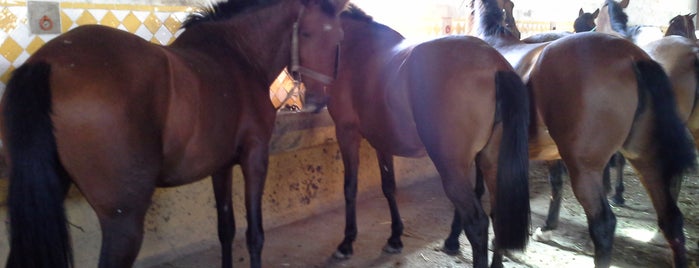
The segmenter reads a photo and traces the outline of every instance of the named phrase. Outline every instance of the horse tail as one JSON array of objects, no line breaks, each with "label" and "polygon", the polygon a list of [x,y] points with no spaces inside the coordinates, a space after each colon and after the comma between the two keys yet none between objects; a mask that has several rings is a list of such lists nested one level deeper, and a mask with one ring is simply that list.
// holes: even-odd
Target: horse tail
[{"label": "horse tail", "polygon": [[644,93],[648,93],[652,110],[654,115],[653,130],[652,136],[657,142],[656,144],[658,164],[660,165],[661,175],[665,178],[668,183],[675,178],[679,177],[686,171],[695,167],[696,163],[696,156],[694,146],[690,136],[684,124],[679,117],[676,107],[676,103],[674,94],[672,90],[671,82],[662,68],[658,63],[652,60],[640,60],[635,63],[635,69],[639,86],[639,93],[642,97]]},{"label": "horse tail", "polygon": [[10,221],[10,252],[6,267],[34,267],[41,268],[73,266],[72,252],[63,202],[66,194],[68,183],[61,173],[62,167],[59,162],[51,115],[52,111],[49,78],[51,69],[49,64],[41,62],[23,65],[14,72],[7,85],[4,97],[2,115],[4,119],[4,141],[7,148],[9,167],[9,181],[8,206]]},{"label": "horse tail", "polygon": [[497,108],[496,115],[503,125],[503,132],[499,152],[497,176],[496,207],[493,208],[494,214],[494,226],[496,245],[502,249],[524,249],[528,242],[530,227],[530,209],[528,179],[529,158],[528,145],[529,110],[528,92],[520,77],[514,71],[498,71],[495,76],[496,88]]}]

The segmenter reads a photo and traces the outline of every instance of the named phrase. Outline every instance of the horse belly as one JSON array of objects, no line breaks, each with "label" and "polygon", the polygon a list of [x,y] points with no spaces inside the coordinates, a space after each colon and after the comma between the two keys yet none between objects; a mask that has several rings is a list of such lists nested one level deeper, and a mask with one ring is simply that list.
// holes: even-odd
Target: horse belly
[{"label": "horse belly", "polygon": [[561,158],[557,147],[554,141],[550,135],[548,129],[544,126],[538,125],[535,133],[530,133],[531,135],[529,139],[529,154],[530,160],[553,160]]}]

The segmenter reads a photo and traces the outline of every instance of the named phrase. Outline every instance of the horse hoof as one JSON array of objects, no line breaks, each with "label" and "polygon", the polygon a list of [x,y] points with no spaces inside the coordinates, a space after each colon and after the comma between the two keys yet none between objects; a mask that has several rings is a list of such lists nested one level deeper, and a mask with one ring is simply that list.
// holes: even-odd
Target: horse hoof
[{"label": "horse hoof", "polygon": [[537,228],[532,236],[532,239],[539,242],[547,242],[551,240],[552,235],[552,231],[548,230],[543,232],[540,226],[539,228]]},{"label": "horse hoof", "polygon": [[442,247],[441,250],[443,252],[448,255],[453,256],[459,255],[460,253],[460,252],[459,248],[454,249],[450,249],[446,247]]},{"label": "horse hoof", "polygon": [[387,244],[383,248],[383,252],[391,254],[397,254],[402,252],[402,248],[399,248],[391,246]]},{"label": "horse hoof", "polygon": [[333,254],[333,258],[336,259],[341,260],[345,260],[349,259],[352,255],[353,254],[343,254],[342,252],[338,251],[337,251]]},{"label": "horse hoof", "polygon": [[625,207],[625,200],[622,198],[613,197],[611,200],[612,201],[611,204],[612,205],[616,207]]}]

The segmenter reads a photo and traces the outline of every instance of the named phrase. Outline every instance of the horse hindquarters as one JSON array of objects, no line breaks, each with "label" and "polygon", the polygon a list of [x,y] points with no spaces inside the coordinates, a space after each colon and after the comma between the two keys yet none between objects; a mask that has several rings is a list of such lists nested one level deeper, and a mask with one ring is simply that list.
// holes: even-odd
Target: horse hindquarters
[{"label": "horse hindquarters", "polygon": [[642,135],[626,142],[625,146],[641,146],[644,153],[635,157],[628,159],[641,174],[640,178],[649,194],[657,214],[659,226],[673,251],[675,267],[686,267],[687,265],[682,213],[677,206],[676,201],[683,173],[695,166],[695,154],[694,147],[686,129],[679,117],[676,110],[675,101],[670,82],[659,64],[650,60],[640,61],[635,64],[640,91],[647,95],[649,99],[646,103],[650,104],[650,114],[641,112],[634,124],[638,124],[642,120],[647,121],[648,129],[638,129],[634,126],[635,131],[648,131],[647,135]]},{"label": "horse hindquarters", "polygon": [[43,63],[24,64],[15,71],[7,86],[3,100],[3,140],[6,144],[10,167],[10,186],[8,196],[8,202],[10,222],[10,253],[6,267],[71,267],[73,263],[67,221],[63,204],[69,183],[63,175],[59,161],[51,116],[51,95],[49,85],[50,65]]}]

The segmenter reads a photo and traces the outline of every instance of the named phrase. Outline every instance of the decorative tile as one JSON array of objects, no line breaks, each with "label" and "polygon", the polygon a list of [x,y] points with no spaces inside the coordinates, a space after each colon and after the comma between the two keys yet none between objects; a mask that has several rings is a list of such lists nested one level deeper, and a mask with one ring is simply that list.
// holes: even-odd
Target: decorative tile
[{"label": "decorative tile", "polygon": [[84,10],[81,15],[75,22],[79,25],[84,25],[95,24],[97,23],[97,19],[89,12],[90,11]]},{"label": "decorative tile", "polygon": [[9,66],[9,68],[3,72],[0,76],[0,80],[3,84],[2,89],[4,90],[6,83],[8,82],[11,75],[15,68],[14,66]]},{"label": "decorative tile", "polygon": [[26,46],[25,50],[30,54],[31,54],[35,53],[38,49],[46,43],[45,41],[38,37],[34,37],[30,43]]},{"label": "decorative tile", "polygon": [[108,10],[100,9],[91,9],[89,10],[90,14],[94,17],[96,23],[102,20],[106,14],[107,14]]},{"label": "decorative tile", "polygon": [[147,16],[143,22],[143,24],[151,33],[155,34],[156,32],[162,24],[162,20],[161,22],[153,13],[151,13]]},{"label": "decorative tile", "polygon": [[102,25],[103,25],[115,28],[121,24],[121,23],[114,14],[113,12],[109,11],[104,16],[100,21],[99,23]]},{"label": "decorative tile", "polygon": [[15,29],[16,25],[17,27],[18,20],[17,16],[12,13],[8,8],[2,8],[0,11],[0,31],[6,32],[10,32]]},{"label": "decorative tile", "polygon": [[122,25],[126,28],[127,31],[134,33],[141,25],[141,21],[135,16],[133,12],[129,12],[126,16],[122,21]]},{"label": "decorative tile", "polygon": [[66,32],[73,27],[73,21],[70,17],[65,11],[66,10],[61,10],[61,32],[65,33]]},{"label": "decorative tile", "polygon": [[171,33],[175,33],[176,32],[180,29],[181,25],[181,22],[173,16],[169,16],[163,23],[163,24]]},{"label": "decorative tile", "polygon": [[12,62],[16,60],[23,51],[24,49],[12,38],[8,38],[1,44],[0,45],[0,55],[1,55],[9,61]]}]

